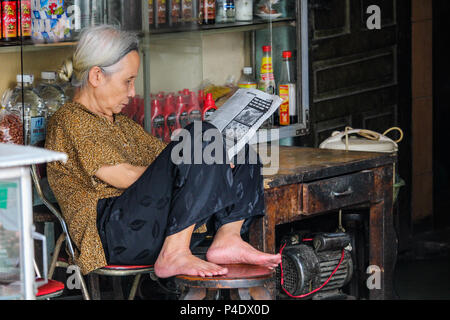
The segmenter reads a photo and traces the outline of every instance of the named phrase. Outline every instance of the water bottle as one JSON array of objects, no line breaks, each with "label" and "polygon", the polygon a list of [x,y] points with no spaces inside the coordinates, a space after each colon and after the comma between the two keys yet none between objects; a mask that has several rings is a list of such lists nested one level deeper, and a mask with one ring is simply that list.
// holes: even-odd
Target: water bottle
[{"label": "water bottle", "polygon": [[43,99],[45,104],[47,108],[47,115],[49,119],[66,101],[66,98],[64,92],[61,87],[57,84],[56,79],[56,73],[51,71],[45,71],[41,73],[41,81],[37,87],[36,90],[39,96]]},{"label": "water bottle", "polygon": [[257,84],[255,79],[253,77],[253,72],[252,67],[244,67],[243,69],[243,73],[241,77],[238,82],[238,87],[241,88],[252,88],[256,89],[257,88]]},{"label": "water bottle", "polygon": [[[17,84],[8,103],[8,109],[15,110],[24,115],[24,130],[25,144],[43,147],[45,141],[47,110],[44,102],[40,96],[34,91],[32,86],[34,80],[34,76],[29,74],[23,74],[25,75],[18,74],[16,77]],[[23,91],[23,101],[22,98],[22,89]]]}]

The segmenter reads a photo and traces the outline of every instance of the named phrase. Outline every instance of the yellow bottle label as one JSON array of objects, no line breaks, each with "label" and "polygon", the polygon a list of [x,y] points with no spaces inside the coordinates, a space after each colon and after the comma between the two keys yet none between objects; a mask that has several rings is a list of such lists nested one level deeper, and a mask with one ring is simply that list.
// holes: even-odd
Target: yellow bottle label
[{"label": "yellow bottle label", "polygon": [[279,85],[279,95],[283,102],[282,103],[279,108],[279,119],[280,125],[290,125],[289,108],[289,85]]},{"label": "yellow bottle label", "polygon": [[273,73],[272,58],[270,57],[264,57],[262,58],[261,69],[261,74],[268,73]]}]

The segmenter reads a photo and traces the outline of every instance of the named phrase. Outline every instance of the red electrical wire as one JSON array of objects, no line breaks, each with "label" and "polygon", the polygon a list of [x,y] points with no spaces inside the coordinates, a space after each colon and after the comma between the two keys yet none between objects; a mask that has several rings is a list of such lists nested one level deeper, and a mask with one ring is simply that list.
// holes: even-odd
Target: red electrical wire
[{"label": "red electrical wire", "polygon": [[[308,293],[296,296],[293,295],[286,290],[283,285],[284,283],[284,278],[283,271],[282,262],[280,262],[281,276],[281,287],[283,290],[289,297],[294,298],[303,298],[308,296],[320,290],[329,282],[340,266],[344,258],[345,253],[345,249],[342,250],[341,258],[338,264],[327,280],[319,287]],[[280,250],[280,254],[282,257],[282,252],[285,246],[286,246],[286,242],[281,248]],[[303,241],[310,241],[313,239],[303,239]]]}]

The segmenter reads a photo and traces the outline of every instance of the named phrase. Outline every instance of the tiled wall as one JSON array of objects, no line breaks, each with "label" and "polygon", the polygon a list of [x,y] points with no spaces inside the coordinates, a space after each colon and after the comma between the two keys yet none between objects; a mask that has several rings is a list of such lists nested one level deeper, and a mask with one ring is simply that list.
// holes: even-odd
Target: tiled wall
[{"label": "tiled wall", "polygon": [[417,222],[432,215],[433,209],[432,187],[433,183],[432,160],[433,125],[432,120],[433,103],[432,94],[432,0],[412,0],[412,116],[412,201],[411,205],[412,209],[412,218],[413,222]]}]

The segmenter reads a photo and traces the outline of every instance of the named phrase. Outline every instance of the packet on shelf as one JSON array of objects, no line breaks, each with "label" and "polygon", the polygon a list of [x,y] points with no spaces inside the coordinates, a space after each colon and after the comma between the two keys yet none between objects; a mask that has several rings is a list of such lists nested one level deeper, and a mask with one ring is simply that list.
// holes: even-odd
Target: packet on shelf
[{"label": "packet on shelf", "polygon": [[24,143],[23,134],[23,125],[20,116],[16,114],[5,109],[0,109],[0,143],[7,143],[22,144]]},{"label": "packet on shelf", "polygon": [[75,11],[70,17],[68,15],[69,11],[74,11],[73,6],[67,8],[67,1],[61,0],[41,0],[37,1],[32,1],[31,5],[32,15],[32,38],[34,42],[57,42],[71,39],[71,30],[73,27]]},{"label": "packet on shelf", "polygon": [[217,100],[222,97],[230,93],[231,89],[230,87],[224,86],[218,86],[214,85],[210,84],[212,85],[208,85],[204,88],[204,92],[205,94],[210,93],[212,94],[212,98],[215,100]]}]

